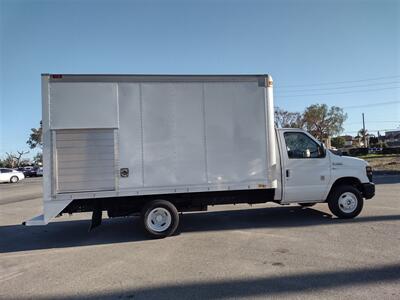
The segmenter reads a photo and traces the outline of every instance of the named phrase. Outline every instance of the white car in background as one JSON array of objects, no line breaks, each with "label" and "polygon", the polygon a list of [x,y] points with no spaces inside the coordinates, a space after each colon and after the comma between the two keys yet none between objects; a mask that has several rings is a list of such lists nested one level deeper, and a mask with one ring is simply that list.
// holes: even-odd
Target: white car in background
[{"label": "white car in background", "polygon": [[22,172],[7,168],[0,168],[0,182],[5,182],[16,183],[20,180],[24,179],[25,177],[23,173]]}]

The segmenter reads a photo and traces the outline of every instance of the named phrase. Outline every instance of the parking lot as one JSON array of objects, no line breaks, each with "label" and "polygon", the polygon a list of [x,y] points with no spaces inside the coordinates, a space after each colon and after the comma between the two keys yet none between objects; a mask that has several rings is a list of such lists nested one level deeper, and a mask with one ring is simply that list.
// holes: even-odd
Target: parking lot
[{"label": "parking lot", "polygon": [[363,212],[355,220],[340,220],[331,216],[326,205],[320,204],[310,208],[269,204],[250,207],[246,205],[212,207],[208,212],[184,214],[181,218],[179,234],[163,240],[150,240],[144,235],[136,218],[105,219],[102,226],[89,233],[90,215],[86,214],[60,217],[45,227],[25,227],[20,225],[23,221],[41,213],[41,178],[28,179],[15,185],[0,183],[0,299],[55,299],[107,298],[128,299],[191,299],[262,298],[282,297],[300,299],[314,299],[348,297],[355,298],[400,299],[400,176],[377,177],[377,196],[371,200],[366,201]]}]

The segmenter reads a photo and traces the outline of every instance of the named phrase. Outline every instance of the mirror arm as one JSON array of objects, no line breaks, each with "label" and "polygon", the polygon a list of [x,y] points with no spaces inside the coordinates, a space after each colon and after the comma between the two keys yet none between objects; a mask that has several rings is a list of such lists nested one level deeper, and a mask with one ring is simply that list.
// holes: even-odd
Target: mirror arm
[{"label": "mirror arm", "polygon": [[321,141],[320,147],[322,154],[321,152],[322,156],[322,157],[326,157],[326,153],[327,151],[323,143]]}]

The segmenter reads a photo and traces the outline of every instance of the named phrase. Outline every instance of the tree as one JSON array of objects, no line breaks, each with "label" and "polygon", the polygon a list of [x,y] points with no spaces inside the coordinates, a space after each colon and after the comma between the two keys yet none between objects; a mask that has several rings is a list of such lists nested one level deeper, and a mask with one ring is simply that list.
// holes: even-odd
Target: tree
[{"label": "tree", "polygon": [[29,153],[29,151],[26,152],[22,151],[17,151],[17,154],[11,153],[6,152],[6,157],[3,161],[3,163],[6,167],[11,168],[13,168],[20,167],[23,160],[22,161],[22,156]]},{"label": "tree", "polygon": [[358,132],[358,136],[362,141],[364,143],[364,147],[367,147],[369,134],[367,130],[362,128]]},{"label": "tree", "polygon": [[343,148],[345,146],[345,142],[346,142],[345,138],[341,136],[338,136],[331,139],[331,145],[336,148],[338,148],[336,149]]},{"label": "tree", "polygon": [[290,112],[282,109],[278,107],[275,107],[275,123],[276,127],[281,128],[301,128],[302,126],[302,117],[300,113],[296,112]]},{"label": "tree", "polygon": [[40,152],[39,152],[33,157],[33,161],[35,165],[42,165],[43,161],[42,153]]},{"label": "tree", "polygon": [[6,153],[6,155],[2,162],[3,166],[7,168],[14,168],[16,164],[14,156],[10,153]]},{"label": "tree", "polygon": [[340,134],[344,130],[343,125],[344,122],[347,118],[347,114],[343,110],[343,109],[335,106],[329,107],[325,104],[315,104],[306,108],[303,114],[302,121],[306,130],[314,136],[320,140],[324,140],[331,136]]},{"label": "tree", "polygon": [[369,142],[372,147],[372,145],[376,146],[379,146],[379,138],[374,136],[370,136],[369,138]]},{"label": "tree", "polygon": [[28,138],[27,143],[31,149],[37,148],[38,147],[42,148],[42,121],[40,121],[40,127],[38,128],[31,128],[31,131],[29,139]]},{"label": "tree", "polygon": [[[28,141],[27,139],[27,143],[31,149],[40,148],[41,150],[43,145],[42,138],[42,121],[40,121],[40,126],[37,128],[31,128],[31,132]],[[33,158],[33,161],[35,165],[41,165],[42,163],[42,154],[40,150]]]}]

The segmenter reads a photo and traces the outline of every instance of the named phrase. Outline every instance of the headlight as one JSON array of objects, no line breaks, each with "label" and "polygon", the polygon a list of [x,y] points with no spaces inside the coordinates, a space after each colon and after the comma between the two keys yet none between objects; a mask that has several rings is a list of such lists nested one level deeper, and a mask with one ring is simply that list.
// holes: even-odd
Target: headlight
[{"label": "headlight", "polygon": [[372,182],[372,176],[373,170],[371,166],[366,166],[366,174],[370,182]]}]

